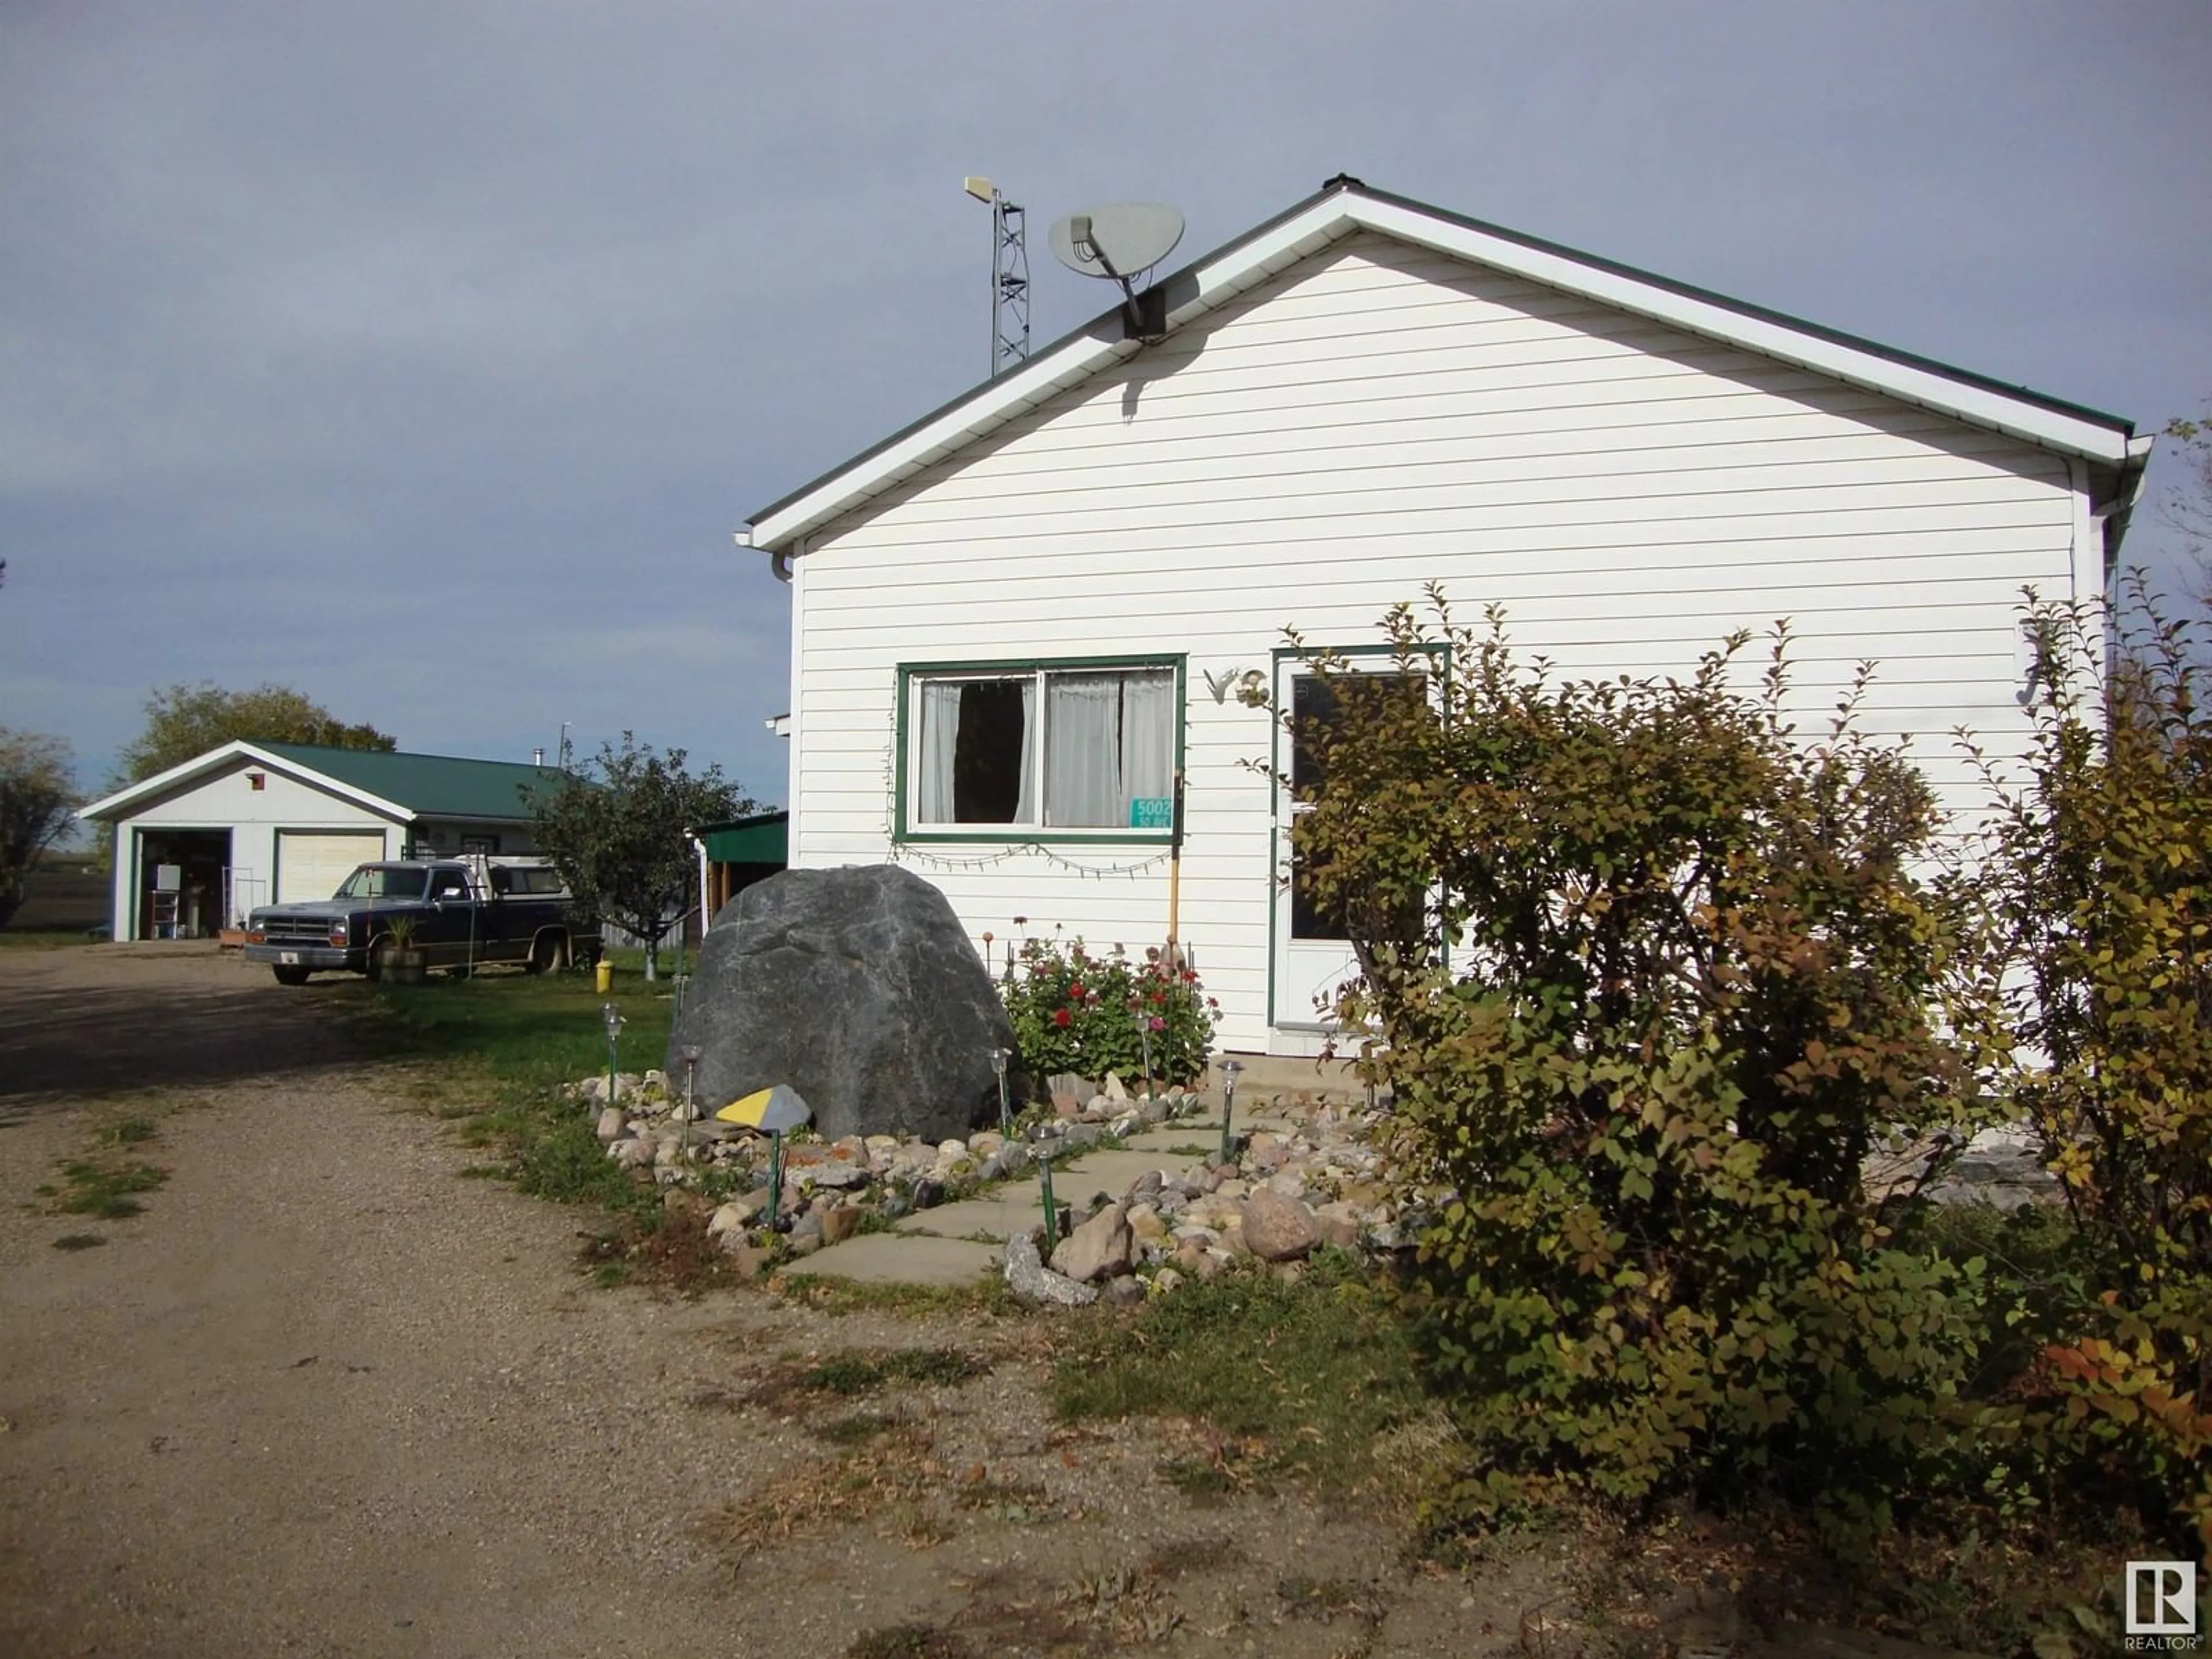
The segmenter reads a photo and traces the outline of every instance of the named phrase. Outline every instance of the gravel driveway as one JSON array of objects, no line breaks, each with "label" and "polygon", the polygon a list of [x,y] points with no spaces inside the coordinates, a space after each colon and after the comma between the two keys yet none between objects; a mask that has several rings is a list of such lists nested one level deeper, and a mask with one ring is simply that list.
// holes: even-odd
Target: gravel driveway
[{"label": "gravel driveway", "polygon": [[[841,1654],[866,1632],[908,1621],[957,1632],[926,1651],[1332,1654],[1511,1651],[1520,1609],[1557,1590],[1550,1565],[1485,1589],[1397,1569],[1387,1528],[1277,1497],[1193,1508],[1157,1478],[1165,1428],[1054,1429],[1037,1402],[1050,1327],[1030,1319],[957,1326],[875,1313],[835,1317],[753,1292],[684,1301],[592,1288],[574,1267],[581,1216],[459,1175],[470,1160],[320,999],[205,949],[0,951],[0,1654],[32,1656]],[[993,1358],[984,1377],[892,1401],[924,1484],[879,1513],[853,1502],[854,1466],[817,1435],[820,1409],[748,1405],[780,1367],[844,1349],[954,1342]],[[88,1224],[33,1191],[125,1115],[155,1119],[155,1138],[130,1151],[172,1172],[137,1217]],[[780,1534],[738,1561],[708,1522],[774,1513]],[[1293,1575],[1342,1583],[1358,1609],[1279,1593]],[[945,1494],[1024,1482],[1024,1504],[951,1508]],[[106,1242],[70,1252],[55,1240],[89,1231]],[[788,1501],[821,1476],[820,1504]]]}]

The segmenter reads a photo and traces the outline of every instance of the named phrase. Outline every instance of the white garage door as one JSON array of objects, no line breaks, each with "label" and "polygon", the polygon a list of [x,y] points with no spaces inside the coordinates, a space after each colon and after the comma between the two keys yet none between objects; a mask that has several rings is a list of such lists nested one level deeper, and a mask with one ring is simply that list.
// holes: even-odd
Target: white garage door
[{"label": "white garage door", "polygon": [[364,834],[279,830],[277,836],[276,902],[328,899],[358,865],[384,857],[384,838],[380,831]]}]

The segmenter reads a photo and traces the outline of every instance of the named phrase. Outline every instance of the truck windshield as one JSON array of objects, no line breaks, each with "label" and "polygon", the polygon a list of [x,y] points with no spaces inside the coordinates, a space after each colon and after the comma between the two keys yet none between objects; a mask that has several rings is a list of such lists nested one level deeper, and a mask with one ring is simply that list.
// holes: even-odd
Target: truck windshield
[{"label": "truck windshield", "polygon": [[360,866],[343,884],[335,896],[341,899],[422,898],[428,873],[425,869],[374,866]]}]

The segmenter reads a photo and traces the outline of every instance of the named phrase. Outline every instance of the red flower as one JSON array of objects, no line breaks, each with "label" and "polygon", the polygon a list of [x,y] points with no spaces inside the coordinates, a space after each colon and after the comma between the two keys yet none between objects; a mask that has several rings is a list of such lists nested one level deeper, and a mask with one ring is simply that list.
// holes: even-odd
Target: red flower
[{"label": "red flower", "polygon": [[1164,1003],[1165,999],[1165,994],[1164,990],[1156,989],[1150,994],[1150,1001],[1156,1006]]},{"label": "red flower", "polygon": [[1071,1022],[1071,1012],[1067,1008],[1063,1007],[1054,1011],[1054,1024],[1059,1027],[1066,1027]]},{"label": "red flower", "polygon": [[1079,980],[1072,982],[1069,988],[1070,995],[1079,1000],[1086,995],[1085,988]]},{"label": "red flower", "polygon": [[1196,983],[1199,979],[1199,975],[1195,970],[1183,969],[1182,975],[1182,981],[1187,983]]}]

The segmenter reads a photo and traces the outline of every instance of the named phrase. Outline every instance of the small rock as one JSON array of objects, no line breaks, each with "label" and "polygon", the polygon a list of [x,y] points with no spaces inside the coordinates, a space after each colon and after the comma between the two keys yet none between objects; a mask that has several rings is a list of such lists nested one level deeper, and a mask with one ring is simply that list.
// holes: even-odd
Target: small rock
[{"label": "small rock", "polygon": [[733,1269],[741,1279],[757,1278],[767,1263],[769,1253],[747,1241],[742,1232],[724,1235],[721,1247],[731,1259]]},{"label": "small rock", "polygon": [[840,1243],[855,1235],[864,1212],[860,1206],[849,1204],[839,1204],[823,1212],[820,1218],[821,1236],[825,1246]]},{"label": "small rock", "polygon": [[603,1108],[599,1114],[596,1127],[597,1139],[605,1143],[611,1143],[622,1138],[627,1131],[627,1123],[622,1109],[616,1106],[609,1105]]},{"label": "small rock", "polygon": [[1168,1235],[1168,1228],[1158,1211],[1149,1205],[1138,1205],[1128,1210],[1127,1218],[1133,1238],[1140,1243],[1161,1239]]},{"label": "small rock", "polygon": [[1341,1200],[1320,1206],[1315,1212],[1315,1221],[1323,1243],[1346,1249],[1356,1247],[1359,1240],[1360,1221],[1356,1206]]},{"label": "small rock", "polygon": [[1071,1306],[1085,1305],[1096,1300],[1097,1292],[1047,1268],[1040,1260],[1035,1241],[1026,1233],[1018,1233],[1008,1239],[1005,1252],[1005,1279],[1010,1291],[1017,1298],[1032,1304],[1049,1303]]},{"label": "small rock", "polygon": [[1140,1202],[1152,1199],[1162,1191],[1164,1184],[1162,1173],[1157,1170],[1147,1171],[1139,1176],[1130,1188],[1127,1197],[1132,1203]]},{"label": "small rock", "polygon": [[1131,1263],[1132,1236],[1122,1206],[1109,1203],[1079,1226],[1054,1251],[1051,1261],[1053,1270],[1079,1282],[1087,1283],[1127,1273]]},{"label": "small rock", "polygon": [[1185,1283],[1184,1275],[1173,1267],[1163,1267],[1154,1277],[1152,1282],[1154,1291],[1160,1294],[1170,1293]]},{"label": "small rock", "polygon": [[819,1232],[802,1235],[794,1231],[789,1241],[790,1252],[793,1256],[803,1258],[816,1253],[822,1248],[822,1240]]},{"label": "small rock", "polygon": [[632,1137],[616,1141],[609,1146],[609,1153],[623,1168],[634,1170],[653,1165],[657,1148],[655,1142],[641,1138]]},{"label": "small rock", "polygon": [[1102,1092],[1105,1099],[1117,1105],[1127,1102],[1129,1097],[1126,1088],[1117,1073],[1109,1071],[1104,1079]]},{"label": "small rock", "polygon": [[950,1138],[938,1144],[934,1150],[936,1161],[949,1162],[967,1157],[969,1151],[968,1143],[957,1138]]},{"label": "small rock", "polygon": [[945,1189],[943,1182],[930,1177],[916,1182],[912,1192],[912,1204],[916,1210],[937,1207],[945,1201]]},{"label": "small rock", "polygon": [[738,1202],[729,1202],[719,1206],[708,1219],[707,1231],[709,1237],[719,1238],[733,1232],[741,1235],[752,1218]]},{"label": "small rock", "polygon": [[1112,1305],[1127,1307],[1141,1304],[1146,1297],[1143,1281],[1133,1276],[1123,1276],[1110,1279],[1103,1288],[1103,1299]]}]

